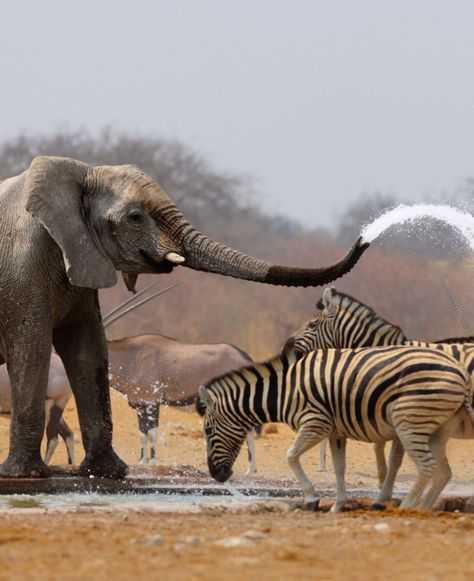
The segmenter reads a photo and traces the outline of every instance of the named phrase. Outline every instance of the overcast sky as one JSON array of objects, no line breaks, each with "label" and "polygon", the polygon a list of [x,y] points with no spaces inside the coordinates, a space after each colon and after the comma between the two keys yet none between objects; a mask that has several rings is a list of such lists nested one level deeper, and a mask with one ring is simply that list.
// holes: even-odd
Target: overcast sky
[{"label": "overcast sky", "polygon": [[309,225],[329,223],[340,210],[356,200],[362,191],[392,192],[412,201],[427,192],[449,190],[474,173],[474,2],[451,0],[344,1],[288,0],[83,0],[76,2],[61,0],[17,0],[0,2],[0,138],[5,139],[21,133],[50,132],[62,127],[97,130],[104,126],[180,139],[202,152],[215,168],[250,173],[257,178],[268,208],[303,220]]}]

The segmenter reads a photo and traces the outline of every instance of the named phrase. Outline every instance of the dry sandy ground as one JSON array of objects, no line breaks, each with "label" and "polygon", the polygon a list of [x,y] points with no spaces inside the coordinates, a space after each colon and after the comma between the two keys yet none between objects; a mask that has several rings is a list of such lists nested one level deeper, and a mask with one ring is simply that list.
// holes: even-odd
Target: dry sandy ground
[{"label": "dry sandy ground", "polygon": [[[152,510],[80,508],[67,512],[39,509],[8,509],[1,512],[0,543],[0,579],[220,579],[347,579],[474,579],[472,548],[474,541],[474,515],[446,513],[428,514],[394,510],[382,514],[359,511],[337,515],[290,510],[287,504],[269,501],[262,504],[248,503],[223,506],[195,506],[192,512],[159,512]],[[201,436],[200,420],[194,415],[171,409],[163,409],[159,461],[169,469],[185,465],[205,470],[204,443]],[[296,484],[285,462],[285,454],[293,434],[281,424],[277,433],[268,434],[257,441],[259,480],[288,480],[292,487]],[[113,394],[116,450],[131,464],[137,461],[139,443],[135,415],[120,395]],[[371,446],[351,442],[348,448],[348,485],[376,489],[375,468]],[[454,474],[452,488],[466,492],[474,488],[474,441],[452,441],[448,451]],[[333,485],[332,471],[318,472],[318,452],[307,453],[305,465],[311,478],[321,487],[331,489]],[[81,456],[81,445],[74,408],[67,409],[67,420],[76,431],[78,460]],[[400,484],[404,488],[412,482],[414,468],[408,460],[403,467]],[[8,439],[8,419],[0,417],[0,445],[4,454]],[[246,454],[241,454],[236,466],[236,482],[240,481],[246,466]],[[66,460],[61,443],[53,461],[61,465]]]}]

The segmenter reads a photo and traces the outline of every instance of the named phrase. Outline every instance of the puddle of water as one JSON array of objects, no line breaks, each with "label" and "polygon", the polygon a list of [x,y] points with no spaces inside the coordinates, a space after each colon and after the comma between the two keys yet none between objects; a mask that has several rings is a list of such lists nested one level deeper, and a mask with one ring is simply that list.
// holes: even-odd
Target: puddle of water
[{"label": "puddle of water", "polygon": [[242,500],[250,502],[267,498],[260,496],[247,497],[241,494],[232,497],[226,496],[191,494],[164,494],[160,493],[134,494],[111,494],[89,493],[65,493],[63,494],[36,494],[32,495],[24,494],[0,495],[0,510],[9,509],[55,508],[64,509],[83,507],[97,507],[152,508],[164,505],[200,505],[210,503],[218,503],[227,504],[237,501],[242,502]]}]

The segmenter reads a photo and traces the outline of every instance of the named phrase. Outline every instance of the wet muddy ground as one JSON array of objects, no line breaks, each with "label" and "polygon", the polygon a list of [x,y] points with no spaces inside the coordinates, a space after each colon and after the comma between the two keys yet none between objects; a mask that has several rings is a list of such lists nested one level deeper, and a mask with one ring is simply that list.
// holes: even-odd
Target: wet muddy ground
[{"label": "wet muddy ground", "polygon": [[[0,507],[0,579],[135,579],[139,578],[180,579],[299,579],[467,579],[474,578],[472,547],[474,543],[474,515],[452,512],[421,513],[392,509],[382,514],[359,510],[334,515],[326,512],[308,513],[295,509],[290,503],[274,500],[253,503],[243,499],[201,502],[195,498],[174,504],[160,502],[158,496],[155,503],[105,506],[102,502],[78,503],[74,506],[50,507],[24,498]],[[132,467],[134,478],[151,478],[176,484],[211,483],[207,475],[200,421],[196,416],[163,409],[161,442],[158,467]],[[285,426],[278,426],[276,432],[267,434],[257,442],[258,479],[251,486],[275,486],[296,488],[296,484],[284,459],[293,435]],[[474,441],[451,441],[448,452],[454,475],[448,494],[470,494],[474,489]],[[371,446],[351,442],[348,448],[348,485],[359,492],[376,492],[375,466]],[[130,464],[136,462],[139,444],[135,416],[120,396],[114,394],[115,447]],[[318,472],[318,454],[317,450],[307,454],[304,464],[319,489],[330,492],[334,485],[333,471]],[[414,467],[407,461],[402,467],[398,496],[412,483]],[[242,453],[236,465],[234,485],[245,486],[246,453]],[[0,445],[4,455],[7,442],[9,421],[2,417],[0,421]],[[67,419],[76,431],[78,460],[81,446],[74,409],[67,409]],[[66,460],[61,443],[53,462],[61,464]],[[332,501],[326,500],[322,505],[327,509]]]}]

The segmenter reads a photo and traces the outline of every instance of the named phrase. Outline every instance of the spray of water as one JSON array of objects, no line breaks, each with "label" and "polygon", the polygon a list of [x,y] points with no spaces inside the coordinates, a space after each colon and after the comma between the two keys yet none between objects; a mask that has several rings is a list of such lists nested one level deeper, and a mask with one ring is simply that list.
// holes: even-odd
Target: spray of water
[{"label": "spray of water", "polygon": [[469,213],[447,205],[421,204],[409,206],[409,205],[402,204],[392,209],[389,209],[363,228],[361,235],[364,242],[371,242],[392,226],[410,223],[414,223],[424,218],[433,218],[448,224],[462,235],[470,249],[474,251],[474,217]]},{"label": "spray of water", "polygon": [[223,487],[227,489],[230,493],[233,496],[241,500],[243,500],[247,498],[234,486],[228,482],[224,482],[226,483],[223,483]]}]

